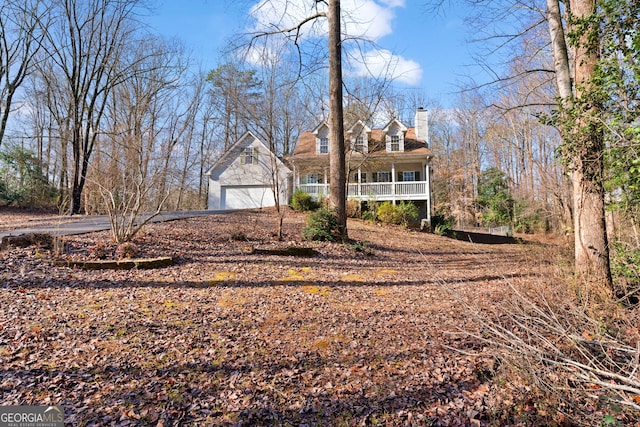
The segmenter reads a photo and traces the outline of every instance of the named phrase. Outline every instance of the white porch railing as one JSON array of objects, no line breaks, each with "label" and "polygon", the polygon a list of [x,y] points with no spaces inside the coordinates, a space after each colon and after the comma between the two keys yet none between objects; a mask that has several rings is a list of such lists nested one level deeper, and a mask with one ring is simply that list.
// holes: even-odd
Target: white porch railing
[{"label": "white porch railing", "polygon": [[[364,201],[371,200],[379,201],[394,200],[428,200],[427,181],[413,181],[409,182],[402,182],[360,183],[348,184],[348,198]],[[316,198],[328,195],[329,189],[329,184],[298,184],[296,188],[311,195],[312,197]]]}]

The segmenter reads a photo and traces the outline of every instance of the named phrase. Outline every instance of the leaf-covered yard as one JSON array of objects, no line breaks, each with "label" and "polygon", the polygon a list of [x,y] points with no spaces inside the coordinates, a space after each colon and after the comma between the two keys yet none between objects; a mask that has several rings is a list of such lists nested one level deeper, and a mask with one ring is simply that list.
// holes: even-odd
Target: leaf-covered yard
[{"label": "leaf-covered yard", "polygon": [[[304,216],[288,212],[285,221],[285,245],[312,245],[320,254],[310,258],[250,254],[249,248],[272,246],[276,217],[270,212],[245,212],[149,225],[136,240],[141,256],[175,256],[176,265],[155,270],[89,271],[50,266],[50,252],[34,247],[0,252],[0,362],[0,405],[63,405],[66,421],[74,425],[392,425],[502,425],[514,423],[513,414],[520,413],[522,421],[534,407],[498,387],[491,379],[492,358],[484,355],[481,344],[454,332],[477,328],[460,298],[482,308],[501,303],[507,289],[506,281],[544,283],[551,272],[548,250],[537,245],[478,245],[433,235],[355,221],[348,225],[353,244],[300,242]],[[66,258],[90,257],[98,247],[109,246],[109,232],[66,238]]]}]

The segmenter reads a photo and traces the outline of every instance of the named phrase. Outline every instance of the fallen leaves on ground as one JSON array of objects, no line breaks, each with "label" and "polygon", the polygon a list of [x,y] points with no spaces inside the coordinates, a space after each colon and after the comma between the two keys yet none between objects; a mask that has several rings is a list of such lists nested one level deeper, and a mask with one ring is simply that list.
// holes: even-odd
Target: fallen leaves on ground
[{"label": "fallen leaves on ground", "polygon": [[[35,247],[0,253],[0,305],[0,405],[63,405],[67,422],[77,425],[467,425],[499,424],[503,404],[485,373],[493,364],[479,344],[448,332],[475,328],[458,295],[481,306],[499,305],[506,289],[505,279],[538,281],[546,271],[530,257],[542,253],[538,248],[525,245],[476,245],[423,233],[353,221],[349,225],[350,238],[369,244],[365,254],[345,244],[305,242],[321,254],[310,258],[254,255],[245,250],[250,243],[279,245],[274,240],[276,217],[269,212],[257,211],[204,217],[147,226],[135,240],[142,257],[173,256],[179,261],[173,266],[156,270],[86,271],[51,266]],[[90,257],[90,248],[109,241],[108,232],[66,238],[68,258]],[[299,244],[304,215],[288,213],[285,219],[285,247]],[[250,242],[229,238],[241,232]]]}]

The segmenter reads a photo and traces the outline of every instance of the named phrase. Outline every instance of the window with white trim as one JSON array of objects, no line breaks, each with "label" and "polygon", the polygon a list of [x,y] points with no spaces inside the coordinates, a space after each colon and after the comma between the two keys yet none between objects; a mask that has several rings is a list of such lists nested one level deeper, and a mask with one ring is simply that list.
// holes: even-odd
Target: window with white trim
[{"label": "window with white trim", "polygon": [[398,172],[398,181],[408,182],[415,181],[420,181],[420,171],[406,171],[402,172]]},{"label": "window with white trim", "polygon": [[320,179],[319,174],[313,173],[315,174],[308,174],[302,177],[302,184],[318,184]]},{"label": "window with white trim", "polygon": [[322,136],[319,140],[319,153],[322,154],[327,154],[329,151],[329,138],[323,137]]},{"label": "window with white trim", "polygon": [[366,141],[364,135],[360,135],[356,137],[354,144],[354,151],[362,153],[366,153],[367,152],[366,147]]},{"label": "window with white trim", "polygon": [[258,151],[256,148],[252,147],[247,147],[243,149],[241,156],[241,164],[257,164],[258,162]]},{"label": "window with white trim", "polygon": [[390,135],[390,151],[395,152],[401,151],[400,150],[400,136],[398,135]]},{"label": "window with white trim", "polygon": [[[356,183],[367,183],[367,173],[365,172],[361,172],[359,176],[358,172],[355,172],[353,175],[353,182]],[[360,181],[359,179],[360,176]]]},{"label": "window with white trim", "polygon": [[372,181],[375,182],[391,182],[391,172],[376,172],[372,173]]}]

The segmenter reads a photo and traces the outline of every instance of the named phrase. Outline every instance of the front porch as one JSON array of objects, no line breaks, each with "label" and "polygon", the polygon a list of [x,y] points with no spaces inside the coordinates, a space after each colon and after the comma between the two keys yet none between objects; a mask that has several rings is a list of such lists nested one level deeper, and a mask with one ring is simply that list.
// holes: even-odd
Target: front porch
[{"label": "front porch", "polygon": [[[424,200],[429,200],[429,196],[428,192],[429,184],[427,181],[410,181],[406,182],[388,182],[366,183],[349,183],[347,195],[348,199],[363,201],[383,201]],[[297,184],[294,188],[309,194],[316,199],[328,196],[329,188],[329,184]]]}]

